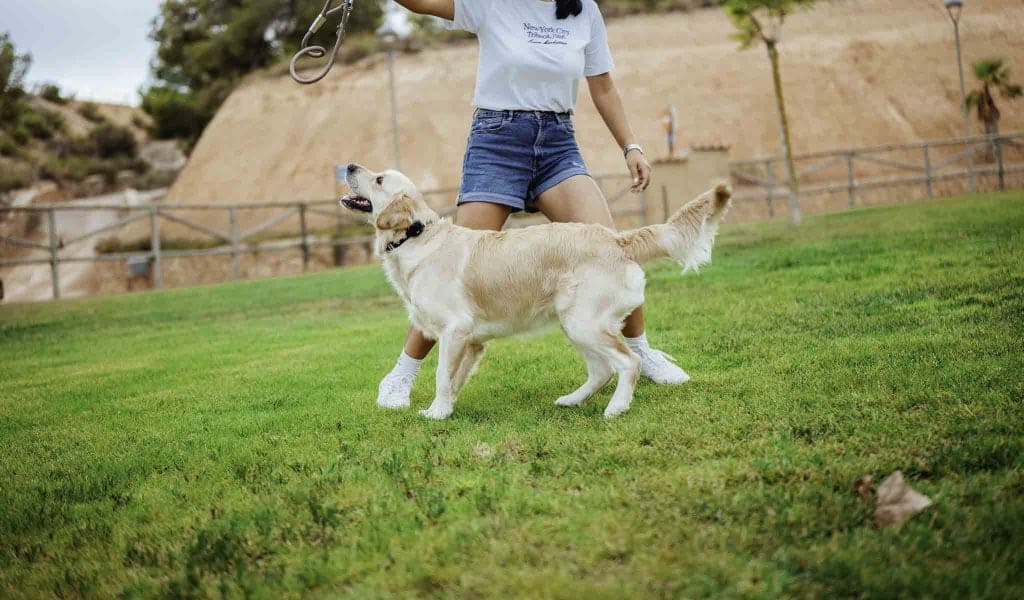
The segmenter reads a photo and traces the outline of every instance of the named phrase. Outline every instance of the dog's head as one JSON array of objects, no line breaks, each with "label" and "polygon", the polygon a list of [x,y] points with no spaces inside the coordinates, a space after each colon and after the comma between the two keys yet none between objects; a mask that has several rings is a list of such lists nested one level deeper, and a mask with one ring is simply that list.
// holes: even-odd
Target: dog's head
[{"label": "dog's head", "polygon": [[401,238],[409,228],[418,222],[423,225],[437,221],[439,216],[427,205],[411,180],[399,171],[391,170],[375,173],[360,165],[353,163],[348,165],[346,179],[352,194],[344,196],[340,201],[342,205],[351,210],[367,213],[370,221],[387,243]]}]

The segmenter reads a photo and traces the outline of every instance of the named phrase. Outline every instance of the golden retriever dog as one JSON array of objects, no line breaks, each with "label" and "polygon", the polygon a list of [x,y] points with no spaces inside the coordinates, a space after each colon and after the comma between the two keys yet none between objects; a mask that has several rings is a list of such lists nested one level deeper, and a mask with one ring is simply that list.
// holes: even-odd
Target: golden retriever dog
[{"label": "golden retriever dog", "polygon": [[350,164],[346,179],[352,193],[340,200],[349,209],[366,213],[376,229],[376,249],[389,279],[406,306],[412,325],[440,343],[435,398],[422,415],[436,420],[450,417],[459,392],[481,359],[486,341],[557,322],[585,360],[589,375],[582,387],[556,400],[558,406],[579,406],[618,374],[618,383],[604,413],[605,418],[617,417],[629,409],[639,371],[639,358],[625,345],[620,332],[625,317],[644,302],[645,276],[640,264],[659,257],[671,257],[688,270],[710,261],[711,248],[719,225],[730,203],[731,189],[723,183],[682,207],[667,222],[621,233],[600,225],[554,223],[501,232],[481,231],[458,226],[431,210],[410,180],[399,171],[372,172],[358,164]]}]

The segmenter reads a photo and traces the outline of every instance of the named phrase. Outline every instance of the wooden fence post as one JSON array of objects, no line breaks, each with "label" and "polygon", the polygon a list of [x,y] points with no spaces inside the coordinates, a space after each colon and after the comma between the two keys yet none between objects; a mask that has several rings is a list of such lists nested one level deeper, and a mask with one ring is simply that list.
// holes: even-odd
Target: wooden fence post
[{"label": "wooden fence post", "polygon": [[59,244],[59,240],[56,229],[55,209],[51,207],[47,210],[48,216],[49,248],[50,256],[52,295],[53,299],[60,299],[60,289],[58,265],[59,261],[58,256]]},{"label": "wooden fence post", "polygon": [[340,205],[336,210],[337,217],[335,239],[332,248],[333,260],[335,266],[343,266],[345,251],[345,247],[342,241],[344,232],[343,229],[343,220]]},{"label": "wooden fence post", "polygon": [[1005,167],[1001,147],[1001,140],[998,135],[993,138],[993,145],[998,167],[998,184],[1000,192],[1005,190]]},{"label": "wooden fence post", "polygon": [[661,187],[661,191],[663,212],[664,217],[662,222],[664,223],[668,221],[669,217],[669,206],[668,193],[667,186],[663,184]]},{"label": "wooden fence post", "polygon": [[235,207],[229,207],[229,221],[232,255],[232,275],[235,280],[240,278],[240,246],[236,209]]},{"label": "wooden fence post", "polygon": [[303,272],[307,272],[310,256],[310,250],[308,242],[308,234],[306,214],[307,207],[305,203],[299,204],[299,212],[301,235],[301,247],[303,266]]},{"label": "wooden fence post", "polygon": [[774,203],[774,190],[775,186],[774,171],[771,160],[765,160],[765,169],[766,179],[768,183],[768,194],[767,199],[769,215],[769,218],[774,218],[775,214]]},{"label": "wooden fence post", "polygon": [[925,173],[925,178],[927,195],[930,199],[934,197],[933,190],[933,182],[932,169],[930,157],[930,148],[926,141],[923,147],[923,153]]},{"label": "wooden fence post", "polygon": [[158,217],[158,208],[151,205],[149,209],[151,229],[151,248],[153,276],[153,286],[158,289],[163,288],[161,256],[161,242]]},{"label": "wooden fence post", "polygon": [[971,193],[977,193],[977,184],[975,172],[974,150],[972,142],[965,141],[965,152],[967,152],[969,181],[969,188]]},{"label": "wooden fence post", "polygon": [[848,193],[848,203],[850,208],[854,208],[856,204],[855,179],[853,160],[854,162],[854,154],[851,152],[846,154]]}]

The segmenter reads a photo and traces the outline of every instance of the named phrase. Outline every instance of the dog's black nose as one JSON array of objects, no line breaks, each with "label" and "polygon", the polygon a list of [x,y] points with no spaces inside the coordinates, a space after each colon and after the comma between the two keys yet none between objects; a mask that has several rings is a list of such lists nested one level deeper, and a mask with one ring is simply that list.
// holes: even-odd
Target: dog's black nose
[{"label": "dog's black nose", "polygon": [[351,163],[347,165],[347,171],[350,175],[351,174],[355,173],[359,168],[359,166],[354,163]]}]

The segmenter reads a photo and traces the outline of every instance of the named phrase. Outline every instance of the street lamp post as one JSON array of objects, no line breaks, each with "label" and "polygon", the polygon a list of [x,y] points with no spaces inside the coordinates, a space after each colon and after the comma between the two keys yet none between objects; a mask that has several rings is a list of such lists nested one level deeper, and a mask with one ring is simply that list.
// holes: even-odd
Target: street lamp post
[{"label": "street lamp post", "polygon": [[[957,55],[961,100],[961,107],[964,123],[964,138],[970,137],[969,111],[967,103],[960,37],[959,23],[963,8],[963,0],[944,0],[945,6],[952,22],[954,27]],[[976,185],[973,154],[970,143],[965,141],[965,150],[967,154],[969,174],[970,190],[973,194],[976,190]]]},{"label": "street lamp post", "polygon": [[396,48],[399,36],[386,21],[383,26],[376,32],[387,48],[392,121],[392,132],[393,154],[396,169],[401,171],[401,161],[399,137],[399,127],[394,66]]}]

